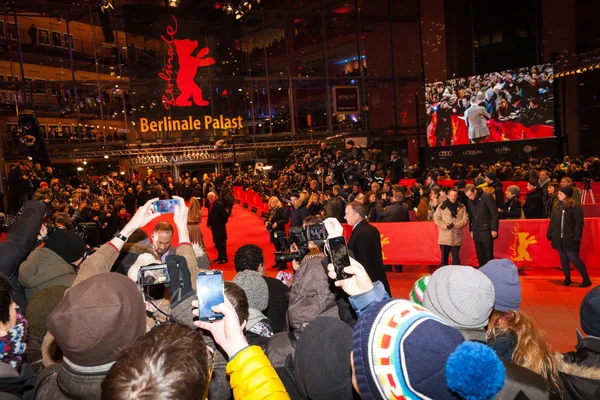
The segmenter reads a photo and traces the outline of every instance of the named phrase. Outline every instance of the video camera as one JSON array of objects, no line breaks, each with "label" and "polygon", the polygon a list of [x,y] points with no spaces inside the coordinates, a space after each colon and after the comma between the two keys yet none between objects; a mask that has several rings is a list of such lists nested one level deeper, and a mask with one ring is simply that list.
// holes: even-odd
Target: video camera
[{"label": "video camera", "polygon": [[138,273],[137,282],[140,289],[144,294],[146,298],[153,300],[158,300],[164,297],[165,285],[170,284],[170,277],[167,265],[165,264],[155,264],[141,267]]},{"label": "video camera", "polygon": [[323,246],[328,235],[325,227],[323,223],[313,225],[309,225],[305,228],[299,227],[291,227],[287,237],[276,237],[276,239],[281,240],[282,246],[284,248],[290,248],[294,243],[299,251],[290,251],[284,252],[282,251],[274,252],[276,263],[282,262],[301,261],[309,251],[308,246],[308,242],[310,241],[314,242],[317,246]]}]

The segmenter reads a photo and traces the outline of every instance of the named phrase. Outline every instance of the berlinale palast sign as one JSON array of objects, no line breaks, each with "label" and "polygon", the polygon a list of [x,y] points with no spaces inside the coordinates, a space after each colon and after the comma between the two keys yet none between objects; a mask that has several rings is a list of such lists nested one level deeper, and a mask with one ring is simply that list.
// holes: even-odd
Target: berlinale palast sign
[{"label": "berlinale palast sign", "polygon": [[[233,117],[202,115],[204,113],[193,113],[199,108],[193,107],[207,107],[210,102],[204,99],[202,90],[195,81],[198,68],[211,66],[216,63],[212,57],[208,56],[210,49],[205,47],[198,50],[198,41],[177,37],[179,26],[176,16],[172,16],[173,23],[167,26],[165,32],[161,37],[168,47],[166,64],[158,74],[159,78],[166,83],[166,88],[163,92],[161,99],[165,112],[171,113],[175,108],[179,110],[186,109],[191,111],[184,117],[176,116],[158,116],[154,118],[140,117],[139,124],[141,132],[182,131],[209,129],[233,129],[242,128],[243,124],[242,117],[238,116]],[[179,69],[175,70],[175,61]],[[196,56],[191,55],[197,51]]]}]

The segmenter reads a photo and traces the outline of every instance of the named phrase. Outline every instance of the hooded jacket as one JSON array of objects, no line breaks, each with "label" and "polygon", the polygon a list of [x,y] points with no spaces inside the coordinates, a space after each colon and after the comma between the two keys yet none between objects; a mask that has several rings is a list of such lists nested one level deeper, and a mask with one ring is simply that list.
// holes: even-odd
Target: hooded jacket
[{"label": "hooded jacket", "polygon": [[[463,238],[463,229],[469,222],[467,210],[465,206],[461,203],[458,203],[456,217],[452,217],[450,210],[443,202],[435,211],[433,220],[439,228],[438,244],[452,246],[461,246]],[[448,229],[448,224],[454,224],[453,229]]]},{"label": "hooded jacket", "polygon": [[26,297],[28,301],[34,297],[41,289],[59,285],[71,287],[76,277],[75,269],[61,257],[52,250],[45,248],[36,248],[29,256],[19,267],[19,282],[25,290]]}]

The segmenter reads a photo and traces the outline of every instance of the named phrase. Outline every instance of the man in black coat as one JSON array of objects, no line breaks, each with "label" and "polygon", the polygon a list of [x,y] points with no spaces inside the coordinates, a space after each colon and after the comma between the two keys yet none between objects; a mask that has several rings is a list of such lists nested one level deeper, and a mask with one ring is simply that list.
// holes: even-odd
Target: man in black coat
[{"label": "man in black coat", "polygon": [[354,257],[365,269],[373,282],[378,281],[382,282],[386,291],[391,295],[391,291],[389,285],[383,262],[380,235],[380,231],[365,220],[366,215],[366,211],[363,204],[358,202],[351,202],[346,206],[345,213],[345,218],[348,224],[352,226],[353,230],[348,243],[348,250],[352,252]]},{"label": "man in black coat", "polygon": [[499,215],[497,205],[492,195],[477,189],[472,183],[465,186],[465,193],[469,199],[468,205],[469,223],[472,238],[474,240],[479,266],[482,266],[494,258],[493,251],[493,240],[498,237]]},{"label": "man in black coat", "polygon": [[269,299],[267,308],[263,313],[268,317],[273,333],[283,332],[286,328],[286,315],[288,307],[289,289],[282,281],[271,277],[265,276],[264,255],[261,248],[253,244],[248,244],[239,248],[236,252],[234,258],[234,266],[237,274],[238,273],[247,269],[259,272],[267,283],[269,295]]},{"label": "man in black coat", "polygon": [[135,214],[136,208],[136,197],[135,195],[132,187],[128,187],[127,192],[123,198],[123,202],[128,213],[133,216]]},{"label": "man in black coat", "polygon": [[212,192],[207,195],[208,203],[208,212],[207,225],[210,230],[211,228],[214,243],[218,251],[218,258],[212,261],[219,264],[224,264],[228,262],[226,250],[227,233],[226,226],[229,216],[223,204],[217,200],[216,194]]},{"label": "man in black coat", "polygon": [[528,182],[527,189],[526,199],[524,204],[522,208],[526,219],[540,219],[544,218],[544,210],[545,212],[543,190],[539,187],[538,180]]},{"label": "man in black coat", "polygon": [[390,182],[393,184],[398,184],[403,177],[404,173],[404,166],[403,161],[398,155],[398,151],[394,151],[391,153],[390,172]]},{"label": "man in black coat", "polygon": [[21,161],[16,167],[11,170],[8,175],[8,181],[9,187],[12,193],[13,203],[13,207],[11,211],[14,215],[17,213],[29,198],[29,192],[32,187],[32,183],[30,179],[30,167],[28,161]]}]

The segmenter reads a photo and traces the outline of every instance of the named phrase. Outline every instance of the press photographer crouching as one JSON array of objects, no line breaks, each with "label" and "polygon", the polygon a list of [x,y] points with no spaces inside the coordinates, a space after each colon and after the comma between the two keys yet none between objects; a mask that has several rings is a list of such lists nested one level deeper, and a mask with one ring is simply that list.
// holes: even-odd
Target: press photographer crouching
[{"label": "press photographer crouching", "polygon": [[289,332],[284,332],[273,335],[269,343],[268,350],[269,359],[275,368],[283,367],[288,356],[293,356],[295,352],[295,343],[300,337],[304,329],[318,316],[327,316],[339,319],[339,314],[335,295],[332,291],[323,264],[327,258],[324,249],[327,232],[320,218],[316,217],[308,217],[304,220],[303,229],[299,230],[290,229],[290,239],[292,251],[278,256],[291,260],[295,272],[294,276],[285,282],[290,288],[289,307],[287,313],[287,317]]}]

